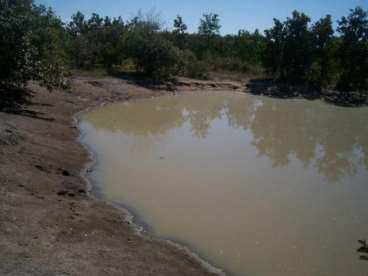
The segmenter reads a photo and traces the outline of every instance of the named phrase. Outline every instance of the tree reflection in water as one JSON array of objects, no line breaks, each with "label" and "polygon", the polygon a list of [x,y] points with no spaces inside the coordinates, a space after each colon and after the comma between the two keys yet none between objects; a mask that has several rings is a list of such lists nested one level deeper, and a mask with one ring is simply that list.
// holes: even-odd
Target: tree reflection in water
[{"label": "tree reflection in water", "polygon": [[190,126],[193,135],[199,139],[205,139],[215,121],[225,116],[229,125],[235,128],[241,128],[251,133],[253,138],[252,144],[257,148],[258,156],[265,156],[271,160],[274,167],[280,167],[287,166],[293,157],[301,161],[305,167],[313,166],[330,182],[336,182],[344,176],[354,175],[360,166],[368,167],[368,125],[366,121],[368,109],[364,108],[349,109],[325,104],[319,101],[293,100],[283,100],[245,95],[241,96],[219,93],[211,94],[210,98],[206,92],[193,97],[178,96],[164,97],[124,104],[118,108],[114,105],[104,108],[104,117],[100,113],[94,117],[94,112],[89,113],[89,120],[93,121],[94,127],[136,136],[161,136],[171,129],[180,127],[187,122]]}]

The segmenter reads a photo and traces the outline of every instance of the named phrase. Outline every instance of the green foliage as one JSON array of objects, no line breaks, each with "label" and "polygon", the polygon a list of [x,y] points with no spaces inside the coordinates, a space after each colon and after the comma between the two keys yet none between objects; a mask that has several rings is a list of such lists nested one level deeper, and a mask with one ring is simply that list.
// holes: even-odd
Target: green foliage
[{"label": "green foliage", "polygon": [[368,91],[368,12],[359,7],[353,9],[348,17],[343,17],[338,23],[338,31],[341,35],[341,43],[338,52],[338,56],[341,63],[341,75],[337,86],[342,90],[347,91]]},{"label": "green foliage", "polygon": [[87,32],[87,24],[85,20],[85,16],[79,11],[77,13],[72,16],[72,20],[68,25],[68,30],[70,34],[73,38],[75,38],[79,37]]},{"label": "green foliage", "polygon": [[114,24],[110,25],[106,25],[104,30],[99,38],[99,40],[102,45],[100,53],[102,62],[105,68],[109,70],[115,65],[120,65],[125,57],[124,52],[123,38],[125,33],[125,26],[121,24]]},{"label": "green foliage", "polygon": [[61,21],[54,13],[51,9],[47,9],[43,6],[34,6],[32,14],[32,31],[30,36],[31,44],[36,49],[34,58],[36,66],[33,69],[35,74],[34,79],[42,81],[41,83],[49,88],[62,86],[64,83],[63,74],[64,76],[66,54],[64,50],[65,46],[65,41],[66,35]]},{"label": "green foliage", "polygon": [[64,33],[61,22],[50,9],[40,6],[33,5],[32,1],[6,1],[2,0],[0,3],[0,74],[0,82],[4,85],[14,85],[18,86],[25,85],[28,80],[38,80],[50,89],[63,83],[64,59],[65,59],[62,42]]},{"label": "green foliage", "polygon": [[175,18],[172,31],[162,29],[160,15],[152,11],[145,15],[140,12],[131,20],[125,21],[120,17],[116,18],[102,17],[94,12],[88,19],[80,11],[73,15],[70,22],[64,25],[52,11],[42,6],[35,6],[31,0],[0,0],[0,80],[2,84],[24,85],[29,80],[38,80],[49,88],[62,84],[66,64],[74,70],[104,68],[107,72],[124,67],[129,62],[130,71],[134,68],[149,77],[157,79],[178,75],[204,79],[209,77],[210,71],[256,75],[267,73],[283,83],[317,89],[336,87],[345,92],[340,95],[358,94],[366,96],[368,88],[368,12],[357,6],[348,16],[338,21],[339,36],[334,35],[333,22],[330,14],[311,24],[310,18],[302,12],[294,11],[290,17],[283,21],[274,19],[274,26],[266,31],[264,35],[257,30],[253,33],[242,29],[235,35],[220,36],[221,27],[219,15],[211,13],[203,14],[197,33],[188,33],[183,18],[179,15]]},{"label": "green foliage", "polygon": [[174,19],[174,29],[173,33],[176,34],[181,34],[179,35],[185,34],[185,33],[187,30],[187,26],[183,21],[182,17],[178,15],[177,18]]},{"label": "green foliage", "polygon": [[172,33],[174,37],[175,44],[181,49],[184,49],[186,45],[186,40],[187,36],[186,32],[187,30],[187,26],[183,21],[182,17],[178,15],[176,19],[174,19],[174,29]]},{"label": "green foliage", "polygon": [[193,53],[189,50],[179,51],[179,62],[178,66],[179,70],[178,72],[180,75],[192,78],[201,79],[208,79],[209,77],[209,67],[208,63],[201,61],[199,61]]},{"label": "green foliage", "polygon": [[308,23],[310,22],[310,18],[304,14],[294,11],[292,17],[287,19],[285,23],[285,37],[286,41],[284,50],[284,54],[285,58],[284,63],[283,77],[296,83],[305,81],[307,73],[312,63],[312,56],[313,46],[310,32],[308,28]]},{"label": "green foliage", "polygon": [[310,22],[310,18],[304,14],[294,11],[291,18],[287,18],[286,22],[281,22],[275,19],[274,22],[275,24],[273,28],[265,31],[266,35],[266,47],[264,59],[265,66],[273,73],[278,75],[281,80],[286,80],[292,83],[301,83],[305,81],[312,62],[313,46],[312,39],[312,35],[308,27],[308,23]]},{"label": "green foliage", "polygon": [[72,65],[78,68],[91,68],[102,65],[109,71],[114,65],[119,65],[122,61],[124,56],[123,50],[122,39],[127,27],[125,25],[121,17],[112,19],[106,16],[103,20],[98,14],[93,13],[91,17],[86,21],[84,14],[78,12],[72,16],[72,21],[68,24],[67,29],[70,38],[68,50]]},{"label": "green foliage", "polygon": [[266,69],[280,80],[286,82],[311,86],[315,88],[332,87],[337,83],[337,89],[348,93],[340,93],[340,96],[346,100],[349,95],[356,98],[354,91],[361,91],[359,100],[363,102],[368,89],[368,13],[358,6],[347,17],[343,17],[338,23],[338,31],[341,37],[335,37],[331,15],[322,18],[309,27],[310,19],[305,15],[295,11],[292,17],[283,22],[275,19],[273,28],[265,31],[265,48],[263,52],[263,63]]},{"label": "green foliage", "polygon": [[148,76],[158,79],[161,78],[165,78],[177,72],[178,68],[179,50],[169,41],[165,39],[156,31],[156,27],[151,22],[134,20],[129,27],[129,31],[125,39],[125,48],[128,56],[133,59],[138,69],[140,70]]},{"label": "green foliage", "polygon": [[219,54],[219,50],[221,49],[222,38],[220,36],[220,30],[221,28],[219,15],[210,13],[203,15],[202,19],[200,20],[200,24],[198,30],[198,34],[189,36],[190,42],[190,48],[196,55],[200,60],[208,61],[211,56]]},{"label": "green foliage", "polygon": [[286,35],[285,26],[280,20],[274,19],[274,27],[270,29],[265,31],[265,49],[262,55],[263,60],[262,60],[265,67],[267,71],[271,74],[276,76],[283,75],[285,60],[284,54],[285,40]]},{"label": "green foliage", "polygon": [[261,62],[262,55],[265,45],[265,41],[264,37],[260,34],[258,30],[253,33],[244,30],[240,30],[237,36],[234,37],[234,43],[233,47],[234,49],[233,53],[243,61],[245,61],[251,64],[260,64]]},{"label": "green foliage", "polygon": [[199,34],[202,35],[209,36],[218,35],[220,34],[220,30],[221,28],[219,16],[218,14],[208,13],[207,14],[203,14],[203,18],[200,21],[200,25],[198,31]]},{"label": "green foliage", "polygon": [[309,73],[309,82],[313,83],[317,86],[321,87],[326,85],[330,82],[331,76],[331,63],[333,56],[333,37],[334,31],[332,25],[332,20],[330,15],[325,16],[327,17],[322,18],[313,25],[312,30],[314,49],[314,56],[315,58],[313,64]]},{"label": "green foliage", "polygon": [[1,1],[0,18],[0,53],[1,57],[0,62],[0,79],[1,83],[20,85],[24,84],[32,75],[33,61],[28,57],[32,57],[35,49],[30,44],[30,28],[31,22],[30,11],[30,7],[25,5],[22,3],[11,3],[11,1]]}]

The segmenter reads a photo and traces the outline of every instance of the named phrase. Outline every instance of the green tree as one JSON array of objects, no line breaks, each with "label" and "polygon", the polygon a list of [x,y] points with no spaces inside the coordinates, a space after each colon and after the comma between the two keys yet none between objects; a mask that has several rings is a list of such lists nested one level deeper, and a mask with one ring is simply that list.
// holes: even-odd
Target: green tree
[{"label": "green tree", "polygon": [[262,55],[263,64],[268,72],[276,76],[281,76],[282,79],[285,76],[284,53],[285,38],[286,36],[285,24],[278,19],[274,19],[274,26],[270,29],[265,31],[265,49]]},{"label": "green tree", "polygon": [[301,13],[294,11],[291,18],[287,18],[285,22],[286,33],[284,46],[285,48],[283,58],[284,58],[283,65],[285,68],[285,76],[286,80],[295,83],[302,83],[306,81],[306,77],[312,63],[313,45],[311,33],[308,28],[308,23],[310,22],[310,18],[303,13]]},{"label": "green tree", "polygon": [[41,5],[42,6],[34,6],[32,10],[32,20],[30,39],[30,43],[35,50],[33,57],[34,63],[32,67],[34,76],[32,77],[40,82],[50,89],[63,85],[66,60],[65,46],[66,34],[63,24],[59,18],[55,15],[54,11]]},{"label": "green tree", "polygon": [[0,4],[0,61],[0,81],[4,84],[11,84],[20,85],[25,84],[28,79],[30,79],[33,73],[32,68],[33,62],[28,58],[33,53],[34,49],[30,47],[30,37],[29,39],[31,22],[30,11],[30,6],[24,2],[6,1],[1,1]]},{"label": "green tree", "polygon": [[127,34],[124,38],[124,48],[128,57],[132,58],[138,70],[142,71],[147,76],[157,79],[161,79],[169,77],[169,76],[178,72],[179,50],[169,41],[162,36],[159,32],[160,24],[156,16],[145,16],[147,17],[140,16],[135,18],[130,22],[128,24]]},{"label": "green tree", "polygon": [[310,20],[310,18],[303,13],[296,11],[294,11],[291,18],[287,18],[284,23],[274,18],[274,27],[265,31],[266,37],[266,45],[264,57],[264,66],[282,80],[292,83],[304,83],[307,79],[307,75],[310,69],[313,59],[313,41],[311,32],[308,27]]},{"label": "green tree", "polygon": [[341,65],[341,75],[338,84],[338,88],[345,91],[366,91],[368,88],[368,13],[360,7],[355,7],[347,17],[342,17],[340,21],[338,21],[338,31],[341,35],[342,42],[338,54]]},{"label": "green tree", "polygon": [[173,33],[176,45],[181,49],[184,49],[186,40],[186,36],[187,26],[183,21],[182,17],[178,15],[174,20],[174,28]]},{"label": "green tree", "polygon": [[220,23],[220,19],[218,14],[208,13],[207,14],[203,14],[203,17],[204,18],[200,19],[200,25],[198,31],[199,34],[202,35],[208,36],[219,35],[220,33],[221,26]]},{"label": "green tree", "polygon": [[96,30],[102,28],[104,25],[104,19],[100,17],[101,16],[95,13],[92,13],[91,17],[90,18],[87,23],[88,29],[91,30]]},{"label": "green tree", "polygon": [[77,13],[72,15],[71,20],[67,26],[67,31],[70,37],[68,45],[68,52],[70,59],[71,65],[78,68],[87,67],[88,61],[90,58],[90,54],[88,42],[85,36],[88,30],[87,25],[84,14],[79,11]]},{"label": "green tree", "polygon": [[13,85],[18,86],[25,85],[28,80],[37,80],[51,89],[52,87],[61,85],[63,81],[63,73],[64,57],[61,43],[64,33],[61,21],[57,18],[51,10],[41,6],[35,6],[32,1],[26,0],[11,1],[5,0],[0,0],[0,83],[3,85]]},{"label": "green tree", "polygon": [[100,53],[102,63],[108,71],[111,70],[114,65],[120,65],[125,57],[124,46],[124,37],[126,34],[126,27],[124,23],[121,19],[114,19],[112,22],[109,18],[105,18],[105,23],[104,27],[100,32],[100,34],[98,38],[102,44],[102,48]]},{"label": "green tree", "polygon": [[95,13],[86,21],[84,15],[79,12],[72,16],[72,20],[67,27],[68,33],[70,34],[69,53],[72,60],[72,65],[78,68],[89,68],[101,65],[105,66],[109,71],[114,64],[120,64],[122,59],[122,47],[121,38],[125,30],[125,24],[121,18],[115,18],[112,20],[108,17],[103,18],[99,15]]},{"label": "green tree", "polygon": [[319,73],[316,81],[321,87],[329,83],[330,79],[330,69],[331,65],[330,65],[332,57],[332,46],[334,30],[333,31],[331,16],[327,15],[326,17],[322,18],[313,25],[312,30],[314,42],[314,49],[316,61],[317,65],[319,69]]},{"label": "green tree", "polygon": [[177,68],[179,56],[178,55],[178,51],[172,44],[172,43],[162,38],[158,35],[155,35],[148,37],[133,35],[129,37],[128,47],[129,51],[129,56],[134,60],[136,65],[139,70],[143,71],[145,75],[158,79],[166,78],[176,73],[177,72]]},{"label": "green tree", "polygon": [[74,38],[78,37],[85,33],[87,30],[87,23],[85,20],[85,16],[79,10],[76,14],[72,15],[72,21],[70,22],[69,23],[67,28],[69,32],[72,36]]},{"label": "green tree", "polygon": [[240,30],[235,38],[235,42],[234,45],[228,48],[234,48],[234,50],[230,50],[230,54],[234,55],[239,58],[243,61],[246,61],[252,64],[258,64],[261,62],[261,58],[264,46],[264,37],[260,34],[258,30],[255,30],[253,34],[248,31]]},{"label": "green tree", "polygon": [[203,14],[203,16],[200,20],[200,24],[198,30],[198,35],[192,37],[193,39],[192,44],[193,50],[197,55],[199,59],[208,61],[213,59],[213,56],[217,55],[217,50],[220,49],[219,45],[220,39],[221,41],[220,34],[220,30],[221,28],[219,14],[207,13],[209,14]]},{"label": "green tree", "polygon": [[68,50],[69,56],[71,60],[70,61],[73,67],[81,68],[85,68],[91,66],[92,52],[87,36],[88,30],[88,25],[83,14],[79,10],[76,14],[72,15],[72,19],[67,26],[67,30],[70,36],[70,40],[68,44]]},{"label": "green tree", "polygon": [[185,33],[187,30],[187,26],[183,21],[182,17],[179,14],[174,20],[174,34],[185,34]]}]

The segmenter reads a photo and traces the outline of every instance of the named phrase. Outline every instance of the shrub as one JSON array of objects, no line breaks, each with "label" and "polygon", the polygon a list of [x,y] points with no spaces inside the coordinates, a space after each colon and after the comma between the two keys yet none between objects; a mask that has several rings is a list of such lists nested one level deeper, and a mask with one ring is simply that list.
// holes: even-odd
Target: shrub
[{"label": "shrub", "polygon": [[313,61],[313,44],[312,35],[308,27],[310,20],[310,18],[303,13],[301,13],[294,11],[291,18],[287,18],[284,22],[274,19],[274,26],[270,29],[265,31],[266,37],[266,45],[263,57],[263,64],[267,70],[275,75],[280,79],[292,83],[302,83],[306,81],[306,76]]},{"label": "shrub", "polygon": [[341,65],[341,75],[338,84],[338,88],[344,91],[368,91],[368,11],[363,10],[360,6],[352,10],[348,17],[343,17],[338,23],[338,30],[341,35],[342,42],[339,48],[338,55]]},{"label": "shrub", "polygon": [[189,50],[179,51],[179,59],[178,68],[179,68],[178,72],[180,75],[192,78],[201,79],[208,79],[209,77],[209,66],[206,62],[202,61],[199,61],[193,53]]},{"label": "shrub", "polygon": [[63,81],[63,71],[64,57],[61,44],[63,32],[62,23],[54,14],[51,10],[47,10],[42,6],[33,6],[30,1],[0,1],[0,84],[7,85],[24,86],[28,80],[38,80],[50,89],[53,87],[62,85]]},{"label": "shrub", "polygon": [[157,79],[167,78],[172,75],[176,74],[178,71],[179,54],[177,49],[172,45],[172,43],[162,38],[157,34],[152,34],[148,36],[133,33],[126,39],[128,56],[133,59],[138,69],[144,72],[145,75]]},{"label": "shrub", "polygon": [[29,57],[33,56],[35,50],[30,44],[30,39],[29,37],[31,20],[28,7],[20,6],[5,6],[1,1],[0,18],[0,81],[4,84],[10,83],[8,84],[22,85],[32,76],[32,61]]}]

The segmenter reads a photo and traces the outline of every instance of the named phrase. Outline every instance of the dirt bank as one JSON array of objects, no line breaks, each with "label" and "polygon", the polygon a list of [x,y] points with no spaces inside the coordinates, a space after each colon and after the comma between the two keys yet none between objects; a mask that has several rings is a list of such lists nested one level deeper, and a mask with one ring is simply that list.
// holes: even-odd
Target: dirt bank
[{"label": "dirt bank", "polygon": [[[33,83],[29,88],[29,94],[26,98],[14,91],[2,92],[0,110],[0,275],[139,275],[212,275],[195,259],[174,247],[149,238],[143,238],[135,234],[129,223],[125,221],[122,212],[105,203],[87,196],[86,183],[80,175],[81,170],[89,160],[88,152],[77,141],[79,134],[78,130],[73,124],[73,115],[87,108],[96,106],[104,102],[109,102],[156,96],[172,92],[157,87],[154,89],[132,83],[121,79],[109,78],[94,79],[86,77],[72,78],[72,91],[55,91],[51,93]],[[183,80],[178,90],[193,90],[207,86],[222,89],[227,85],[233,89],[241,89],[232,83],[216,85],[212,83],[196,83],[193,87],[188,80]]]}]

